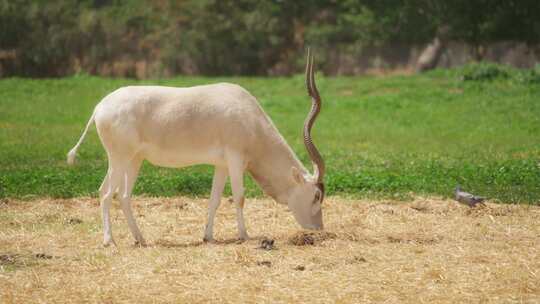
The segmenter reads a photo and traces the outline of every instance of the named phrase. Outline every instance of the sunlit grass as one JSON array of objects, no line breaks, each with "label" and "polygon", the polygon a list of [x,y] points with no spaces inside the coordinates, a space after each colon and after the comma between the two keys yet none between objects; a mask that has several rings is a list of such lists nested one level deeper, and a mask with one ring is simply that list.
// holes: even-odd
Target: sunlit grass
[{"label": "sunlit grass", "polygon": [[[410,193],[449,195],[456,183],[462,184],[464,188],[503,202],[538,202],[540,198],[540,88],[534,84],[525,84],[507,78],[488,82],[474,81],[464,82],[459,79],[459,69],[416,76],[326,78],[322,75],[316,75],[324,103],[324,109],[314,129],[314,139],[326,159],[328,170],[327,182],[328,192],[359,196],[409,197]],[[77,141],[95,105],[108,93],[121,86],[135,84],[156,84],[174,86],[185,86],[226,81],[241,84],[256,97],[289,143],[308,166],[308,159],[301,140],[301,127],[310,104],[305,91],[303,75],[288,78],[217,78],[185,77],[163,80],[145,80],[109,79],[85,76],[48,80],[14,79],[0,80],[0,195],[13,197],[38,196],[68,197],[80,195],[94,195],[106,171],[106,158],[94,128],[80,150],[77,167],[66,167],[65,154]],[[212,174],[210,166],[202,166],[179,170],[158,168],[145,164],[136,186],[135,193],[153,195],[208,195]],[[261,193],[250,179],[248,186],[250,195]]]}]

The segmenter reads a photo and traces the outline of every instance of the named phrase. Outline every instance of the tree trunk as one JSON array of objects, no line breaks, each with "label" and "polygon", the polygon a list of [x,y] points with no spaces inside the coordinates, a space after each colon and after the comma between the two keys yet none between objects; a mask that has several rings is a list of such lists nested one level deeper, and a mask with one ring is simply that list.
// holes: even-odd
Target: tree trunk
[{"label": "tree trunk", "polygon": [[417,61],[415,69],[418,72],[422,72],[430,70],[435,68],[444,50],[444,45],[439,37],[435,37],[433,41],[427,45],[427,46],[422,52]]}]

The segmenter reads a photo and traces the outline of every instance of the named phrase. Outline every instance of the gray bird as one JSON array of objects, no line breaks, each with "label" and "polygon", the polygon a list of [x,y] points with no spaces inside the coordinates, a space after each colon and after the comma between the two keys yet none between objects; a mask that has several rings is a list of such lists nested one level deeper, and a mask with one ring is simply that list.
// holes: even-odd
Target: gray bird
[{"label": "gray bird", "polygon": [[455,200],[470,207],[474,207],[478,204],[480,204],[484,205],[485,198],[484,197],[476,196],[470,193],[462,191],[459,185],[457,185],[455,189]]}]

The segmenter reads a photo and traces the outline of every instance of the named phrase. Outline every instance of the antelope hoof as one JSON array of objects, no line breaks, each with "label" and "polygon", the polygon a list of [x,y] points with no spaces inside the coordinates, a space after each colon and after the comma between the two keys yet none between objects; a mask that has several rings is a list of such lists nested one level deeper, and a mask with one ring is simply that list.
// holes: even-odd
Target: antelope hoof
[{"label": "antelope hoof", "polygon": [[203,242],[206,243],[213,243],[215,242],[213,238],[214,237],[208,236],[204,236],[203,238]]},{"label": "antelope hoof", "polygon": [[238,242],[241,243],[249,240],[249,237],[247,233],[243,233],[245,234],[241,234],[239,237],[239,238]]},{"label": "antelope hoof", "polygon": [[108,238],[104,239],[103,243],[103,247],[105,247],[105,248],[110,246],[111,245],[115,245],[113,246],[117,247],[117,245],[115,241],[111,238]]}]

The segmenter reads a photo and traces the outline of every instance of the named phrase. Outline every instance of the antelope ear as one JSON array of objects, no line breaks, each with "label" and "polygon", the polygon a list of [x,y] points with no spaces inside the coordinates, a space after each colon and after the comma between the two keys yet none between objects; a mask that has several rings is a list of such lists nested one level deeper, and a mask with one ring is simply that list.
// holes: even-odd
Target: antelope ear
[{"label": "antelope ear", "polygon": [[292,176],[296,183],[301,185],[305,183],[306,182],[305,178],[299,169],[295,167],[293,167],[292,166],[291,171]]}]

